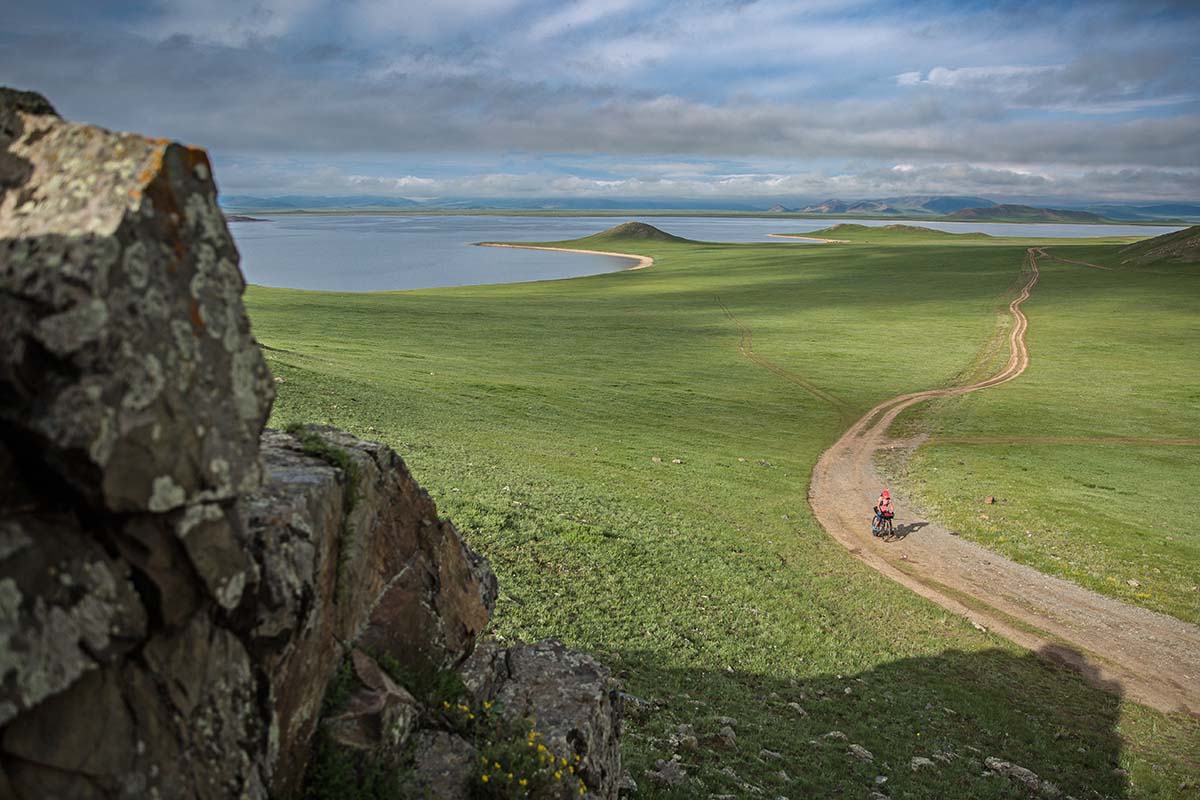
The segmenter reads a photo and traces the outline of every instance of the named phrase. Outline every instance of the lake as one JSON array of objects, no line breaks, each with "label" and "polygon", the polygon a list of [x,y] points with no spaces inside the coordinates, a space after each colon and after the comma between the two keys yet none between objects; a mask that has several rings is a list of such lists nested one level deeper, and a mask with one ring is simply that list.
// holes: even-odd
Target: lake
[{"label": "lake", "polygon": [[[478,241],[559,241],[590,235],[631,219],[642,221],[684,238],[721,242],[773,242],[796,247],[824,245],[768,238],[770,233],[801,233],[828,227],[839,221],[830,219],[674,217],[537,217],[466,215],[426,216],[417,215],[265,216],[266,222],[231,222],[229,226],[242,255],[242,268],[248,282],[266,286],[361,292],[559,279],[620,270],[632,265],[629,260],[607,256],[469,246]],[[983,232],[998,236],[1077,237],[1123,235],[1154,236],[1180,228],[1152,226],[920,222],[909,223],[954,232]],[[862,225],[883,226],[899,220],[854,220]]]}]

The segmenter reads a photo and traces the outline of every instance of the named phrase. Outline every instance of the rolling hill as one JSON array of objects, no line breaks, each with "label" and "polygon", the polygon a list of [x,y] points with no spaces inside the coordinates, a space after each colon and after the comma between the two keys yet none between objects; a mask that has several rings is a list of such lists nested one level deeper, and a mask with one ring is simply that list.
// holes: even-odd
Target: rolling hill
[{"label": "rolling hill", "polygon": [[644,223],[632,221],[618,225],[596,234],[571,241],[572,245],[582,248],[594,248],[598,246],[612,246],[624,243],[641,242],[659,242],[692,243],[690,240],[667,233],[654,226]]},{"label": "rolling hill", "polygon": [[1131,263],[1138,264],[1154,262],[1187,263],[1200,263],[1200,224],[1188,228],[1135,243],[1122,248],[1120,252],[1122,263]]}]

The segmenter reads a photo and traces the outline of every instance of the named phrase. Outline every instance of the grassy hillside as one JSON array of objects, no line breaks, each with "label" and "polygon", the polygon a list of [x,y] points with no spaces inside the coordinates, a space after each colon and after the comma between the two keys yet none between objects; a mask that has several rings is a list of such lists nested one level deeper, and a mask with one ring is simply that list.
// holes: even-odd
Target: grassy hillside
[{"label": "grassy hillside", "polygon": [[1119,264],[1146,265],[1160,263],[1200,263],[1200,226],[1192,226],[1182,230],[1145,240],[1126,246],[1119,251]]},{"label": "grassy hillside", "polygon": [[639,222],[626,222],[595,235],[574,240],[568,244],[583,249],[611,244],[638,243],[643,243],[648,241],[659,242],[689,243],[689,240],[675,236],[651,225]]},{"label": "grassy hillside", "polygon": [[[1025,248],[1009,244],[798,247],[792,244],[721,245],[608,235],[581,240],[582,247],[649,254],[657,263],[646,270],[543,283],[356,295],[250,288],[246,301],[280,386],[272,422],[324,421],[396,446],[440,504],[495,566],[503,589],[492,629],[505,638],[554,636],[601,655],[643,703],[630,703],[623,754],[645,797],[705,797],[708,793],[800,797],[864,797],[880,787],[895,798],[1023,798],[1016,784],[983,775],[982,758],[994,755],[1030,768],[1076,797],[1177,797],[1197,768],[1198,722],[1129,705],[927,603],[862,566],[818,528],[805,501],[814,459],[855,416],[886,396],[956,380],[993,333]],[[691,782],[675,790],[657,789],[642,772],[675,752],[681,756]],[[737,747],[725,751],[703,741],[724,716],[736,719]],[[702,742],[694,750],[674,738],[681,724],[693,725]],[[767,370],[741,355],[749,332],[754,351],[782,370]],[[880,305],[863,287],[888,285],[891,302]],[[849,742],[871,751],[869,763],[848,753]],[[913,772],[914,756],[935,764]]]}]

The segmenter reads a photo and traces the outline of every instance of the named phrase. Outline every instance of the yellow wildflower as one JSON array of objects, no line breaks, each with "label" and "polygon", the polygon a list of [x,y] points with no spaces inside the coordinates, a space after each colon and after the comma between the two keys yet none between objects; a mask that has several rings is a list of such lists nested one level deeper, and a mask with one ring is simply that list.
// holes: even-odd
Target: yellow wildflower
[{"label": "yellow wildflower", "polygon": [[499,762],[495,762],[494,761],[493,766],[495,770],[500,770],[501,766]]},{"label": "yellow wildflower", "polygon": [[561,779],[562,775],[561,771],[556,771],[554,774],[555,779]]},{"label": "yellow wildflower", "polygon": [[523,787],[527,785],[528,781],[524,778],[523,778],[519,780],[519,785]]},{"label": "yellow wildflower", "polygon": [[486,784],[489,780],[489,777],[486,773],[481,776],[481,781]]}]

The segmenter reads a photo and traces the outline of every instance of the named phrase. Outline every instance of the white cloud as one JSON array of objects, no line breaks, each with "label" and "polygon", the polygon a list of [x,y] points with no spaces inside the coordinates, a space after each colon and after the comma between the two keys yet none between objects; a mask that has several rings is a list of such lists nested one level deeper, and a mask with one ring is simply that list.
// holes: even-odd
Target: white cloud
[{"label": "white cloud", "polygon": [[527,0],[454,0],[450,2],[435,0],[347,0],[342,7],[351,33],[361,41],[378,41],[401,37],[415,41],[442,41],[468,34],[493,35],[499,31],[490,29],[497,19],[519,8]]},{"label": "white cloud", "polygon": [[1112,75],[1102,76],[1075,63],[1050,65],[1002,65],[950,68],[936,66],[923,76],[921,72],[904,72],[895,76],[896,85],[904,87],[926,86],[944,90],[955,90],[992,96],[1014,109],[1035,109],[1082,114],[1121,114],[1198,102],[1200,92],[1179,92],[1167,95],[1152,93],[1149,78],[1137,64],[1129,65],[1122,80],[1120,65],[1105,64]]},{"label": "white cloud", "polygon": [[542,40],[586,27],[608,17],[620,14],[638,5],[637,0],[577,0],[538,20],[529,30],[529,37],[535,40]]},{"label": "white cloud", "polygon": [[1102,200],[1195,200],[1195,187],[1200,184],[1200,170],[1103,170],[1067,171],[990,168],[964,163],[904,165],[828,173],[814,171],[776,172],[732,172],[723,174],[600,178],[540,171],[520,172],[488,172],[448,178],[433,178],[408,175],[378,177],[346,173],[331,167],[296,171],[295,166],[266,163],[218,164],[218,175],[223,194],[257,194],[266,186],[274,194],[348,195],[369,194],[424,200],[459,197],[478,198],[703,198],[751,201],[783,197],[822,198],[833,196],[850,199],[915,194],[977,194],[999,199],[1027,200],[1031,197]]},{"label": "white cloud", "polygon": [[[1192,5],[1098,1],[1081,4],[942,4],[775,0],[705,0],[641,3],[626,0],[154,0],[125,7],[74,0],[40,0],[6,9],[0,72],[8,82],[46,92],[65,115],[121,129],[175,137],[211,148],[218,159],[277,152],[308,164],[338,162],[338,175],[259,175],[265,184],[360,186],[381,179],[379,192],[538,191],[539,184],[588,192],[717,191],[876,194],[885,187],[1037,187],[1057,194],[1085,169],[1128,180],[1131,191],[1142,192],[1155,175],[1168,193],[1190,180],[1192,196],[1200,194],[1200,102],[1195,73],[1200,14]],[[608,171],[587,167],[598,153]],[[771,166],[742,169],[755,158]]]}]

